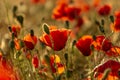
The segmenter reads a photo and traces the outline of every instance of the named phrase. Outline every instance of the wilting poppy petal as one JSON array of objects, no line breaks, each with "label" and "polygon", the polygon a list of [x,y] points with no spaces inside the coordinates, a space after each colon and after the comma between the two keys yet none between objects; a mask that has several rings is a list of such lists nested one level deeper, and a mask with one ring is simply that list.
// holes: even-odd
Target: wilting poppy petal
[{"label": "wilting poppy petal", "polygon": [[34,49],[35,46],[37,42],[37,37],[36,36],[32,36],[29,34],[25,36],[23,41],[24,41],[26,48],[31,50]]},{"label": "wilting poppy petal", "polygon": [[86,35],[82,37],[76,42],[76,47],[81,51],[84,56],[89,56],[91,53],[91,49],[90,48],[92,41],[93,41],[92,36],[88,35]]},{"label": "wilting poppy petal", "polygon": [[113,46],[112,45],[109,39],[105,39],[105,36],[101,36],[103,35],[99,36],[96,36],[96,38],[92,43],[92,44],[96,50],[102,50],[106,52],[106,51],[111,50],[109,49]]},{"label": "wilting poppy petal", "polygon": [[109,60],[105,62],[106,63],[101,64],[96,67],[95,66],[94,72],[97,72],[97,74],[95,74],[95,77],[99,76],[102,72],[102,75],[106,69],[111,69],[110,74],[110,75],[120,78],[119,74],[120,64],[119,62],[113,60]]},{"label": "wilting poppy petal", "polygon": [[98,11],[99,15],[104,16],[105,16],[109,15],[111,10],[111,6],[109,5],[105,5],[101,7],[100,8]]},{"label": "wilting poppy petal", "polygon": [[[64,48],[66,44],[67,38],[68,40],[68,36],[70,33],[70,31],[66,29],[52,29],[54,30],[50,30],[50,35],[46,34],[42,34],[44,35],[40,37],[40,41],[43,42],[43,43],[57,51],[58,51]],[[53,46],[52,47],[52,45],[53,45]]]}]

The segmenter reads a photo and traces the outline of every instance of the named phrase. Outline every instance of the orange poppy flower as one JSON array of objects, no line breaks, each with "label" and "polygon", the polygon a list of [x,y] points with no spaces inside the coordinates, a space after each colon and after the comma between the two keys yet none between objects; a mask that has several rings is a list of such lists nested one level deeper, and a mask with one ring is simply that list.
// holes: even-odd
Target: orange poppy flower
[{"label": "orange poppy flower", "polygon": [[2,59],[0,61],[0,80],[20,80],[18,79],[17,78],[17,77],[13,70],[12,66],[8,64],[8,62],[6,60]]},{"label": "orange poppy flower", "polygon": [[34,34],[33,36],[29,34],[27,34],[24,38],[23,40],[26,47],[26,48],[31,50],[34,49],[35,46],[37,42],[37,38]]},{"label": "orange poppy flower", "polygon": [[89,56],[91,54],[91,50],[90,47],[93,40],[91,35],[86,35],[82,37],[76,42],[76,47],[81,51],[84,56]]},{"label": "orange poppy flower", "polygon": [[38,39],[46,45],[50,47],[56,51],[62,50],[65,46],[68,38],[69,33],[70,35],[70,30],[64,29],[52,29],[51,28],[50,33],[49,35],[45,33]]},{"label": "orange poppy flower", "polygon": [[[94,70],[95,73],[96,71],[95,77],[99,77],[98,76],[100,77],[101,73],[102,75],[106,69],[110,69],[110,72],[108,77],[111,77],[116,78],[114,77],[120,78],[119,73],[120,63],[116,61],[113,60],[109,60],[104,63],[97,66]],[[110,78],[109,80],[111,80]],[[100,80],[100,79],[99,78],[99,80]]]},{"label": "orange poppy flower", "polygon": [[20,32],[21,28],[19,25],[12,25],[11,28],[13,34],[14,32],[14,36],[17,37]]},{"label": "orange poppy flower", "polygon": [[79,10],[81,9],[74,6],[69,6],[68,4],[64,3],[62,4],[60,4],[56,6],[58,7],[54,8],[52,16],[55,20],[56,19],[61,20],[59,19],[66,21],[67,20],[71,21],[75,19],[80,13],[81,10]]},{"label": "orange poppy flower", "polygon": [[[49,64],[51,71],[54,73],[62,74],[65,70],[65,66],[61,63],[60,57],[57,55],[50,55],[50,64]],[[42,61],[42,65],[47,66],[48,66],[48,64],[45,62],[48,62],[43,59]],[[44,70],[47,71],[48,71],[46,66],[45,69],[44,67],[41,71],[40,69],[40,72]]]},{"label": "orange poppy flower", "polygon": [[99,15],[104,16],[105,16],[109,15],[111,10],[111,6],[107,4],[105,5],[101,7],[100,7],[98,11]]},{"label": "orange poppy flower", "polygon": [[111,50],[109,49],[113,46],[112,45],[109,39],[105,39],[105,36],[99,35],[101,36],[96,36],[96,40],[93,41],[92,44],[96,50],[102,50],[106,52],[106,51]]},{"label": "orange poppy flower", "polygon": [[120,47],[116,46],[112,46],[114,47],[111,47],[111,49],[105,53],[109,56],[119,56],[120,54]]},{"label": "orange poppy flower", "polygon": [[[54,73],[58,72],[60,74],[63,73],[65,70],[64,70],[64,65],[63,64],[61,64],[61,62],[60,62],[60,57],[58,55],[52,55],[50,56],[50,67],[51,67],[52,71]],[[54,63],[57,67],[55,68]],[[56,69],[57,68],[57,69]]]}]

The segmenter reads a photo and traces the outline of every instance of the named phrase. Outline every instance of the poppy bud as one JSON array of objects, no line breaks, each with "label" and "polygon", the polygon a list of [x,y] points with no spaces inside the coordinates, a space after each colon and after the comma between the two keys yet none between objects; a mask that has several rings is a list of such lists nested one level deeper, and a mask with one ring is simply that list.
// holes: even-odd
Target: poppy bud
[{"label": "poppy bud", "polygon": [[30,30],[30,35],[33,36],[34,36],[34,31],[32,30]]},{"label": "poppy bud", "polygon": [[23,25],[23,20],[24,20],[23,16],[20,15],[16,17],[18,21],[21,25],[22,27]]},{"label": "poppy bud", "polygon": [[45,33],[50,34],[50,32],[47,24],[45,23],[43,24],[43,28],[45,32]]},{"label": "poppy bud", "polygon": [[12,40],[9,42],[9,46],[12,50],[15,46],[14,40]]},{"label": "poppy bud", "polygon": [[111,14],[110,19],[113,24],[114,22],[114,18]]}]

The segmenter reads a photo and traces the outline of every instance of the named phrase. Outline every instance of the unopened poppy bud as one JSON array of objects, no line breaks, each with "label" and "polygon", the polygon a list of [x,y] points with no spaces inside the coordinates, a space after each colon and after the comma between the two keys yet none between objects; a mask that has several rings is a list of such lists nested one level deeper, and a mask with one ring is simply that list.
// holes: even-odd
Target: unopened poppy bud
[{"label": "unopened poppy bud", "polygon": [[12,34],[12,39],[14,39],[15,38],[15,34],[13,32]]},{"label": "unopened poppy bud", "polygon": [[12,29],[10,25],[8,28],[11,33],[12,31]]},{"label": "unopened poppy bud", "polygon": [[100,23],[96,20],[95,19],[95,24],[100,25]]},{"label": "unopened poppy bud", "polygon": [[105,23],[103,18],[101,21],[101,23],[104,27],[104,23]]},{"label": "unopened poppy bud", "polygon": [[95,35],[92,36],[94,41],[95,39],[96,41],[96,36]]},{"label": "unopened poppy bud", "polygon": [[24,47],[24,43],[21,39],[20,43],[19,43],[21,48]]},{"label": "unopened poppy bud", "polygon": [[45,61],[48,63],[46,64],[50,64],[50,57],[47,55],[45,55]]},{"label": "unopened poppy bud", "polygon": [[50,34],[50,32],[48,27],[49,27],[45,22],[43,25],[43,30],[44,28],[45,33]]},{"label": "unopened poppy bud", "polygon": [[65,26],[68,30],[69,28],[69,21],[65,21],[66,25]]},{"label": "unopened poppy bud", "polygon": [[94,49],[94,45],[91,45],[90,48],[93,52]]},{"label": "unopened poppy bud", "polygon": [[67,63],[68,61],[68,54],[66,53],[65,52],[64,57],[66,61]]},{"label": "unopened poppy bud", "polygon": [[13,16],[15,17],[16,16],[16,12],[18,8],[17,6],[13,6]]},{"label": "unopened poppy bud", "polygon": [[34,36],[34,31],[32,30],[30,30],[30,35],[33,36]]},{"label": "unopened poppy bud", "polygon": [[102,33],[105,34],[104,27],[100,25],[99,28]]},{"label": "unopened poppy bud", "polygon": [[76,40],[75,39],[72,43],[72,47],[73,46],[76,44]]},{"label": "unopened poppy bud", "polygon": [[23,16],[20,15],[16,17],[18,21],[21,25],[22,27],[23,25],[23,20],[24,20]]},{"label": "unopened poppy bud", "polygon": [[15,46],[14,40],[12,40],[9,42],[9,46],[12,50]]},{"label": "unopened poppy bud", "polygon": [[111,14],[110,19],[113,24],[114,22],[114,18]]}]

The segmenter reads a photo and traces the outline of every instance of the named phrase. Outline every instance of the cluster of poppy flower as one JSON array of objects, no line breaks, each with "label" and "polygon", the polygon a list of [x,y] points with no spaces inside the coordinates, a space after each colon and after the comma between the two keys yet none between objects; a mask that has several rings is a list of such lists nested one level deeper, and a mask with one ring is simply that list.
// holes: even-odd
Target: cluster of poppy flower
[{"label": "cluster of poppy flower", "polygon": [[[21,31],[20,31],[22,27],[21,27],[18,25],[13,25],[10,27],[9,28],[12,39],[12,44],[11,48],[13,48],[19,51],[19,50],[23,50],[23,53],[26,53],[27,51],[34,50],[36,45],[38,42],[38,41],[44,44],[49,47],[53,50],[55,51],[59,51],[65,48],[69,35],[71,38],[71,34],[73,34],[72,30],[63,28],[61,29],[59,29],[55,26],[48,26],[47,24],[43,24],[44,28],[44,32],[39,38],[35,35],[33,30],[31,30],[29,34],[25,35],[23,39],[19,39],[19,37],[18,37]],[[84,35],[76,41],[75,45],[78,50],[85,56],[91,56],[94,52],[95,51],[102,51],[106,55],[110,57],[118,57],[120,52],[120,47],[118,46],[114,46],[109,38],[104,35],[98,35],[93,37],[92,35]],[[57,5],[53,11],[52,17],[57,20],[70,21],[75,21],[77,22],[77,26],[81,26],[83,23],[84,22],[80,15],[83,9],[80,7],[74,5],[68,0],[64,0],[66,1],[59,1]],[[41,63],[40,62],[38,55],[35,55],[31,56],[26,54],[26,57],[32,61],[32,64],[35,69],[39,69],[39,73],[47,72],[49,70],[48,67],[50,68],[52,73],[54,73],[61,74],[65,72],[65,67],[67,67],[63,64],[62,64],[59,56],[55,54],[53,56],[52,54],[47,56],[49,60],[46,59],[46,58],[41,61]],[[113,60],[109,60],[95,67],[93,71],[94,73],[94,77],[98,79],[96,80],[102,80],[100,79],[104,78],[104,72],[107,70],[105,69],[110,69],[110,71],[106,79],[110,80],[119,79],[119,73],[120,63],[117,61]],[[13,70],[9,64],[3,61],[4,57],[0,54],[0,73],[4,73],[5,74],[0,74],[0,80],[17,80],[16,76]],[[97,9],[98,7],[98,14],[102,16],[106,16],[109,15],[111,10],[111,6],[107,5],[102,5],[104,6],[99,7],[100,0],[94,0],[94,5]],[[111,27],[113,31],[118,32],[120,31],[120,22],[119,24],[120,18],[120,11],[119,11],[115,13],[115,20],[111,23]],[[33,3],[37,3],[43,1],[43,2],[46,0],[32,0]],[[40,68],[40,67],[41,65],[45,67],[41,69]],[[86,6],[86,10],[89,10],[88,6]]]},{"label": "cluster of poppy flower", "polygon": [[2,57],[2,53],[0,52],[1,55],[0,60],[0,80],[20,80],[17,78],[19,78],[17,74],[16,76],[16,74],[11,64],[10,64],[3,58]]}]

